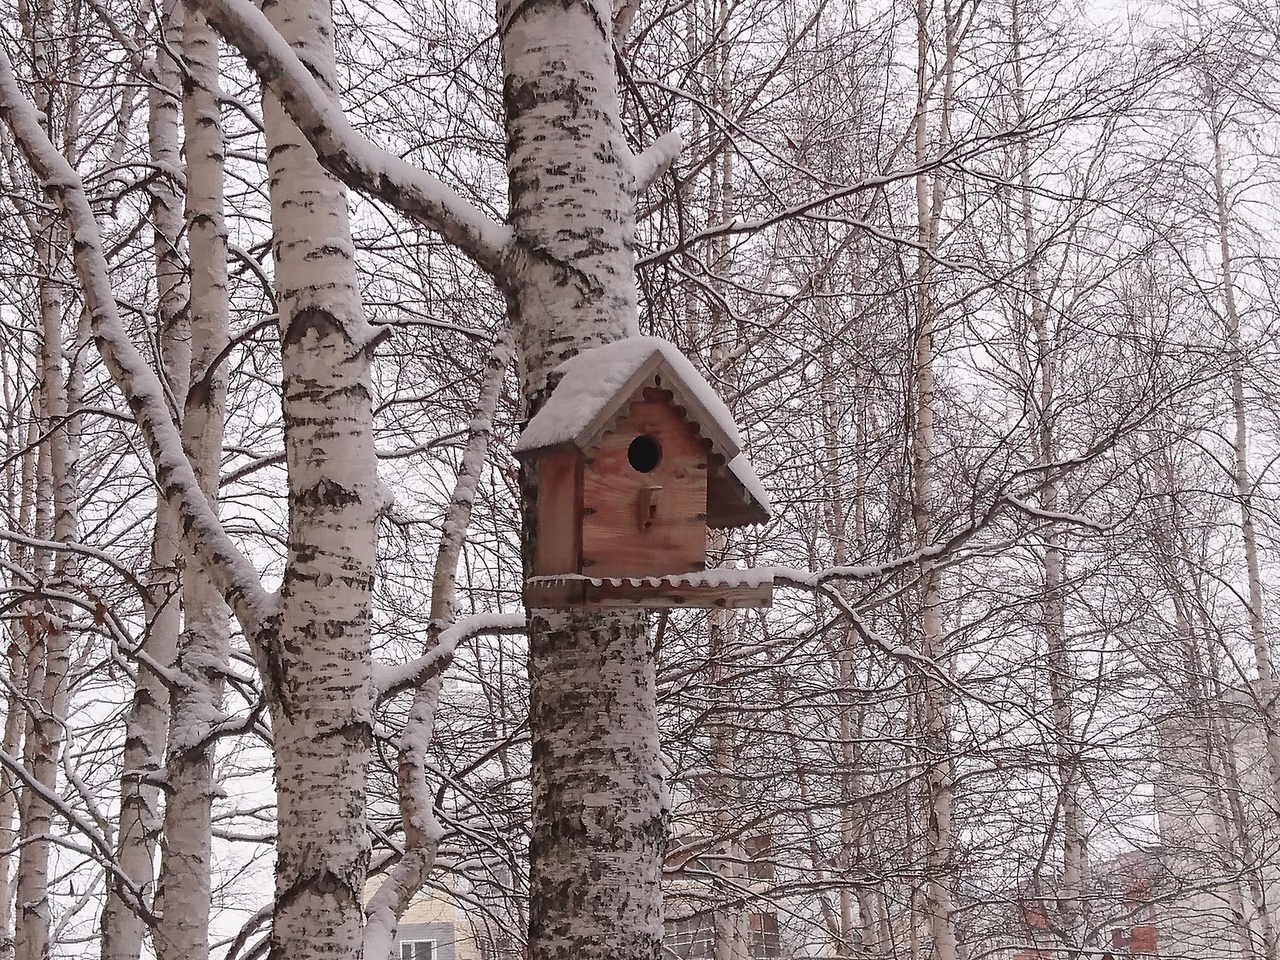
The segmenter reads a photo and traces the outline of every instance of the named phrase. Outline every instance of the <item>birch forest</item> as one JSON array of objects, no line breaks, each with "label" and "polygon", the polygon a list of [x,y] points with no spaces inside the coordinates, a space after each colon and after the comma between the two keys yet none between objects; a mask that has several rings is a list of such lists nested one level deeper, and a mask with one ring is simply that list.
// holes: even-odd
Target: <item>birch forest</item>
[{"label": "birch forest", "polygon": [[[11,0],[0,22],[0,695],[0,960],[818,960],[1102,960],[1135,957],[1280,959],[1280,381],[1280,7],[1263,0],[264,0]],[[540,475],[512,451],[570,356],[634,335],[673,342],[725,402],[772,506],[768,523],[709,533],[706,563],[774,577],[771,607],[526,609]],[[407,940],[421,904],[448,905],[451,935]]]}]

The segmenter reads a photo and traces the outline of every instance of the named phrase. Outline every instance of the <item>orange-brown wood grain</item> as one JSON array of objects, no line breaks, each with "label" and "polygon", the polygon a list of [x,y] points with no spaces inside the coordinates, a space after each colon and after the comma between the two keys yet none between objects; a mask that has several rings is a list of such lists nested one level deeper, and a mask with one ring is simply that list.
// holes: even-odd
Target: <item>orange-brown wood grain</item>
[{"label": "orange-brown wood grain", "polygon": [[538,463],[537,543],[535,553],[535,575],[540,576],[578,572],[581,547],[581,524],[582,456],[575,450],[556,450],[544,454]]},{"label": "orange-brown wood grain", "polygon": [[[591,576],[645,576],[701,570],[705,565],[706,537],[707,443],[674,406],[655,391],[646,391],[645,398],[632,404],[626,415],[618,419],[585,461],[583,472],[582,573]],[[641,434],[654,438],[661,445],[661,462],[650,472],[637,471],[628,460],[628,447]]]}]

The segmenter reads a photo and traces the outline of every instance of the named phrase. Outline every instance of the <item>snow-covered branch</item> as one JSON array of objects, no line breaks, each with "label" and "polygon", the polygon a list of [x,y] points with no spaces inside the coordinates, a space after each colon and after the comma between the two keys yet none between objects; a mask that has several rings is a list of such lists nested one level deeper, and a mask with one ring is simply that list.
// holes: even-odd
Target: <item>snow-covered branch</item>
[{"label": "snow-covered branch", "polygon": [[684,146],[678,132],[672,130],[662,135],[639,154],[631,158],[630,167],[634,178],[632,189],[634,195],[639,196],[649,189],[670,167]]},{"label": "snow-covered branch", "polygon": [[342,110],[256,6],[242,0],[196,0],[212,25],[240,52],[316,151],[320,163],[334,176],[352,188],[385,201],[405,215],[441,235],[495,277],[501,277],[513,235],[507,226],[497,223],[436,178],[370,143],[351,126]]},{"label": "snow-covered branch", "polygon": [[255,637],[276,612],[277,601],[264,590],[255,568],[231,540],[201,490],[172,418],[163,385],[129,337],[115,301],[100,231],[80,177],[43,132],[35,107],[20,93],[8,55],[0,50],[0,115],[11,131],[19,149],[68,220],[76,271],[91,319],[94,341],[115,384],[124,396],[153,458],[159,490],[181,515],[187,542],[230,604],[247,636]]},{"label": "snow-covered branch", "polygon": [[472,636],[483,634],[516,634],[524,632],[526,621],[525,612],[521,611],[514,613],[481,613],[462,618],[440,634],[438,644],[422,656],[402,664],[393,665],[377,664],[374,668],[373,678],[376,701],[410,688],[430,676],[442,672],[451,660],[459,643]]},{"label": "snow-covered branch", "polygon": [[[444,520],[433,573],[428,628],[424,642],[425,656],[416,662],[430,661],[414,673],[414,698],[400,738],[397,778],[404,843],[401,858],[386,878],[366,908],[365,956],[385,956],[392,947],[399,920],[433,868],[444,832],[436,816],[433,795],[427,776],[428,754],[434,734],[435,715],[442,687],[441,674],[462,638],[483,630],[524,629],[524,614],[470,617],[458,624],[454,619],[457,569],[471,519],[477,488],[487,460],[493,422],[507,368],[513,355],[510,330],[503,333],[491,348],[454,488]],[[375,676],[375,689],[389,690]]]},{"label": "snow-covered branch", "polygon": [[1017,497],[1012,494],[1006,494],[1004,498],[1009,504],[1027,515],[1054,523],[1061,523],[1079,526],[1099,532],[1105,532],[1109,529],[1107,525],[1083,514],[1040,507],[1026,500]]},{"label": "snow-covered branch", "polygon": [[[61,796],[32,777],[20,759],[0,749],[0,766],[8,770],[22,783],[24,788],[34,793],[50,807],[73,829],[85,837],[92,847],[91,851],[79,851],[94,857],[109,872],[115,875],[121,885],[121,890],[130,908],[152,923],[156,919],[151,912],[142,891],[126,876],[119,871],[110,843],[94,824],[65,802]],[[0,67],[0,83],[8,63],[7,55],[0,53],[4,60]],[[0,87],[0,93],[8,94]],[[77,849],[69,844],[62,845]]]}]

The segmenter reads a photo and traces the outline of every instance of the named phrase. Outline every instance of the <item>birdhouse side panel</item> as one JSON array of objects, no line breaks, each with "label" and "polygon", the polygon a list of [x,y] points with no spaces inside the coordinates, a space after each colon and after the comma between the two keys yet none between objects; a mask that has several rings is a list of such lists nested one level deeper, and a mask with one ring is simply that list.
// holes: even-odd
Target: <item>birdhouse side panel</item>
[{"label": "birdhouse side panel", "polygon": [[537,533],[534,576],[544,576],[579,572],[581,552],[582,478],[582,457],[578,451],[569,449],[549,452],[543,455],[537,464]]},{"label": "birdhouse side panel", "polygon": [[707,443],[668,401],[645,398],[632,404],[625,416],[619,418],[585,460],[583,470],[582,573],[588,576],[653,576],[702,570],[706,566]]}]

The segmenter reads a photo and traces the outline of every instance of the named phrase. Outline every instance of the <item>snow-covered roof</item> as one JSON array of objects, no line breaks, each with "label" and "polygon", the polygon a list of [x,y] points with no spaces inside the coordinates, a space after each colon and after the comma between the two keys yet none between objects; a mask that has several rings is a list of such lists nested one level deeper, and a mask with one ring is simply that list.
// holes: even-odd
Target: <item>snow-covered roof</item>
[{"label": "snow-covered roof", "polygon": [[713,463],[710,477],[708,523],[715,528],[765,522],[771,510],[769,498],[747,457],[741,451],[742,441],[729,409],[690,361],[670,342],[658,337],[631,337],[586,350],[563,362],[556,370],[562,376],[549,398],[523,431],[513,450],[522,459],[547,448],[573,446],[585,452],[592,447],[642,390],[657,378],[711,445]]},{"label": "snow-covered roof", "polygon": [[727,464],[728,471],[741,485],[746,493],[760,504],[766,513],[772,514],[772,506],[770,498],[759,478],[754,468],[745,454],[740,454]]},{"label": "snow-covered roof", "polygon": [[714,428],[704,432],[728,462],[740,453],[741,439],[730,411],[688,359],[670,342],[658,337],[631,337],[586,350],[563,362],[557,369],[562,377],[550,397],[521,434],[513,451],[518,455],[554,446],[573,444],[581,448],[592,441],[645,381],[665,366],[664,386],[675,387],[677,396],[700,427]]}]

